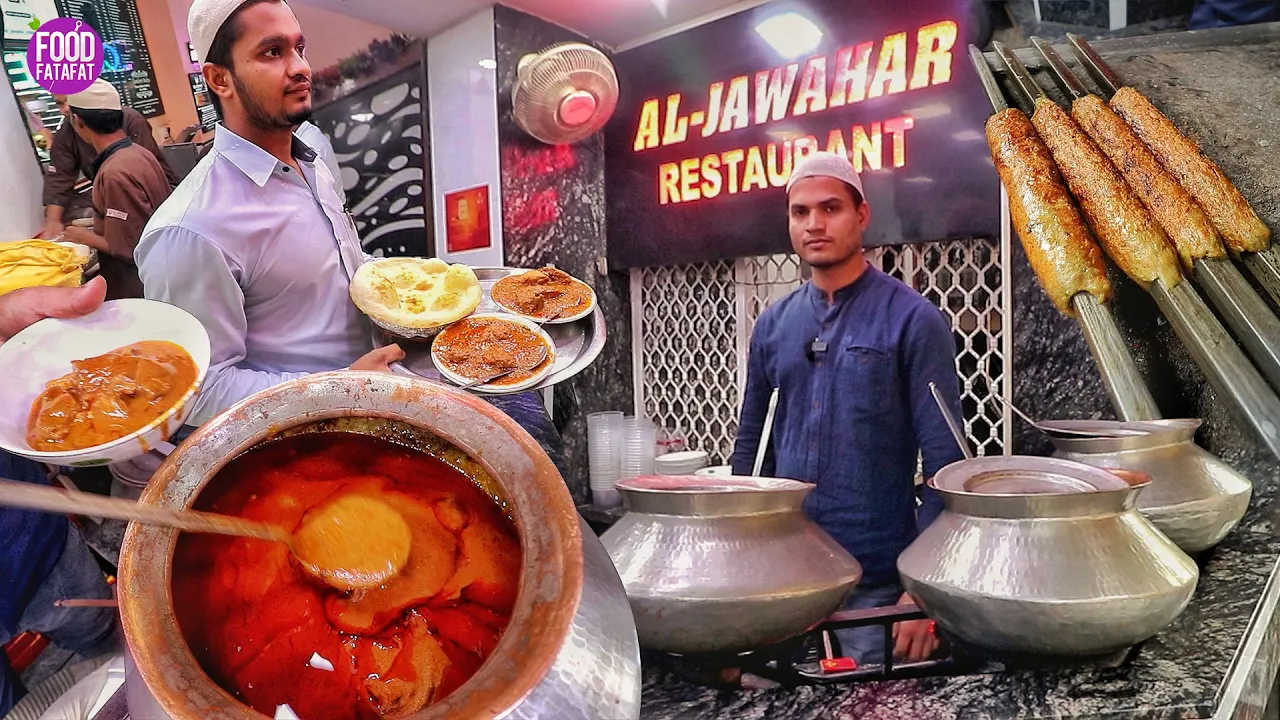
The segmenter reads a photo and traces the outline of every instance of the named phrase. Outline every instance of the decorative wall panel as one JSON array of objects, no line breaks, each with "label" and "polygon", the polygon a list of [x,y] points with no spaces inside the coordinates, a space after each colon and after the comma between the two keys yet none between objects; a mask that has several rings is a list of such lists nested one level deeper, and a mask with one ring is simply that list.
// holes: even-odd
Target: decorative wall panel
[{"label": "decorative wall panel", "polygon": [[426,199],[431,191],[426,173],[421,65],[415,65],[316,110],[313,122],[329,137],[341,170],[341,181],[366,252],[378,256],[429,256],[430,250]]}]

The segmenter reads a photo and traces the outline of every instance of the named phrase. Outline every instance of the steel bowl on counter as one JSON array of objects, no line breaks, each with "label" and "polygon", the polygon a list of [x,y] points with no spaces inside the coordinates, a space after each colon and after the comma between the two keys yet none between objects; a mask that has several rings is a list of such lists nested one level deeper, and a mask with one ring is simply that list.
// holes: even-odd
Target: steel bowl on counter
[{"label": "steel bowl on counter", "polygon": [[1148,639],[1170,624],[1187,606],[1199,577],[1195,563],[1135,509],[1135,501],[1147,478],[1131,473],[1128,479],[1088,465],[1062,459],[1018,456],[993,456],[957,462],[938,472],[932,482],[944,501],[945,511],[899,556],[898,567],[906,590],[941,628],[968,643],[1003,653],[1059,657],[1094,657],[1118,651]]},{"label": "steel bowl on counter", "polygon": [[[459,689],[411,718],[638,718],[641,680],[639,649],[623,586],[598,540],[582,523],[558,471],[534,440],[512,420],[492,406],[465,393],[417,379],[382,373],[334,372],[293,380],[253,396],[203,425],[163,463],[141,498],[143,503],[179,508],[190,507],[215,474],[235,456],[265,441],[289,434],[324,431],[357,432],[426,450],[469,475],[489,493],[505,502],[516,524],[523,556],[516,602],[508,627],[480,669]],[[127,682],[126,694],[144,708],[149,695],[162,713],[147,716],[217,720],[263,717],[212,682],[187,646],[175,616],[171,588],[172,560],[178,532],[164,528],[131,524],[121,550],[119,603],[125,636],[137,671]]]},{"label": "steel bowl on counter", "polygon": [[747,477],[635,477],[617,483],[628,512],[601,537],[621,577],[634,615],[641,647],[679,654],[750,650],[800,635],[842,606],[861,577],[861,567],[853,557],[802,513],[801,505],[814,485],[791,480]]},{"label": "steel bowl on counter", "polygon": [[[1252,483],[1224,462],[1195,444],[1194,435],[1203,422],[1195,418],[1136,422],[1063,420],[1042,422],[1057,451],[1056,456],[1106,469],[1138,471],[1149,475],[1152,481],[1138,496],[1137,509],[1185,552],[1196,553],[1215,546],[1237,525],[1247,510],[1252,491]],[[1072,433],[1053,433],[1056,428]],[[1093,437],[1075,433],[1097,433]]]}]

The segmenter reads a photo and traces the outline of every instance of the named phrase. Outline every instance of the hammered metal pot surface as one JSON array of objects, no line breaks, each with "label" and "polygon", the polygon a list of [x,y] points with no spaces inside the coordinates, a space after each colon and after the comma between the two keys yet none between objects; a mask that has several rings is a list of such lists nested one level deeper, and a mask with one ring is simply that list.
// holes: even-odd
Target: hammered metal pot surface
[{"label": "hammered metal pot surface", "polygon": [[1247,510],[1252,491],[1252,483],[1226,463],[1194,444],[1194,436],[1201,423],[1197,418],[1134,422],[1104,421],[1050,421],[1042,423],[1045,427],[1087,432],[1109,433],[1106,437],[1067,437],[1053,434],[1049,436],[1057,449],[1056,456],[1106,469],[1129,470],[1146,473],[1152,481],[1138,496],[1137,509],[1185,552],[1196,553],[1215,546],[1237,525]]},{"label": "hammered metal pot surface", "polygon": [[621,577],[628,596],[642,647],[672,653],[694,653],[747,650],[783,641],[805,631],[841,607],[862,575],[855,559],[801,512],[801,503],[813,486],[795,481],[754,478],[663,477],[627,479],[617,484],[629,511],[601,537]]},{"label": "hammered metal pot surface", "polygon": [[1141,486],[1095,467],[1055,458],[997,456],[958,462],[940,471],[933,480],[947,508],[900,556],[897,564],[906,589],[928,615],[946,631],[974,645],[1001,652],[1045,656],[1097,656],[1130,647],[1158,633],[1186,609],[1199,574],[1195,563],[1133,508]]},{"label": "hammered metal pot surface", "polygon": [[[382,373],[335,372],[315,375],[283,384],[247,399],[199,428],[160,468],[140,501],[170,507],[190,507],[203,487],[230,459],[265,440],[297,432],[333,430],[376,435],[436,453],[509,505],[519,532],[523,556],[519,593],[509,626],[481,670],[453,694],[411,718],[636,718],[639,713],[639,651],[621,582],[600,545],[580,520],[558,472],[536,442],[506,415],[470,395],[420,380]],[[126,639],[147,692],[169,717],[216,720],[264,717],[214,684],[200,668],[183,639],[174,617],[170,582],[176,531],[131,524],[121,550],[119,603]]]}]

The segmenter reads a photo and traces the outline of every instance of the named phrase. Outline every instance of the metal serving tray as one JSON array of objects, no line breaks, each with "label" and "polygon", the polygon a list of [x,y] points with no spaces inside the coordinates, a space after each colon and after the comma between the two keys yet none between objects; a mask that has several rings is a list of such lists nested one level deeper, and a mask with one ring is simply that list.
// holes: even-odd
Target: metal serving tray
[{"label": "metal serving tray", "polygon": [[[606,337],[604,318],[597,297],[596,306],[590,314],[579,320],[570,323],[541,325],[555,343],[556,358],[552,371],[542,382],[531,388],[513,391],[517,393],[543,389],[572,378],[592,363],[602,351]],[[406,355],[402,361],[391,365],[393,371],[457,387],[438,372],[431,355],[431,340],[420,342],[398,342]],[[490,267],[472,267],[482,288],[482,299],[475,313],[491,312],[508,314],[492,301],[491,290],[494,283],[507,276],[527,272],[522,268]],[[380,347],[392,343],[383,333],[375,330],[375,343]],[[484,395],[507,394],[513,393],[488,391]]]}]

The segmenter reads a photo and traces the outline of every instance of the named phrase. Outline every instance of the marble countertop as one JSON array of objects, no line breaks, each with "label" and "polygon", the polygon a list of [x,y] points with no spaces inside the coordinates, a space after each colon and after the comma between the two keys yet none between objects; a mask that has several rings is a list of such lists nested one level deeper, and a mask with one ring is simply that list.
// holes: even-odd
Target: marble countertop
[{"label": "marble countertop", "polygon": [[644,668],[641,717],[646,720],[732,718],[736,720],[812,718],[875,720],[929,719],[1084,718],[1123,718],[1131,720],[1214,717],[1220,705],[1256,707],[1259,718],[1275,671],[1274,660],[1259,662],[1258,682],[1248,681],[1255,662],[1244,655],[1246,636],[1270,647],[1257,648],[1265,655],[1277,653],[1275,638],[1266,639],[1277,599],[1273,579],[1280,553],[1280,539],[1268,532],[1242,528],[1227,538],[1207,559],[1197,591],[1186,611],[1165,631],[1142,646],[1130,661],[1118,668],[1012,672],[762,690],[723,691],[695,685],[652,663]]}]

